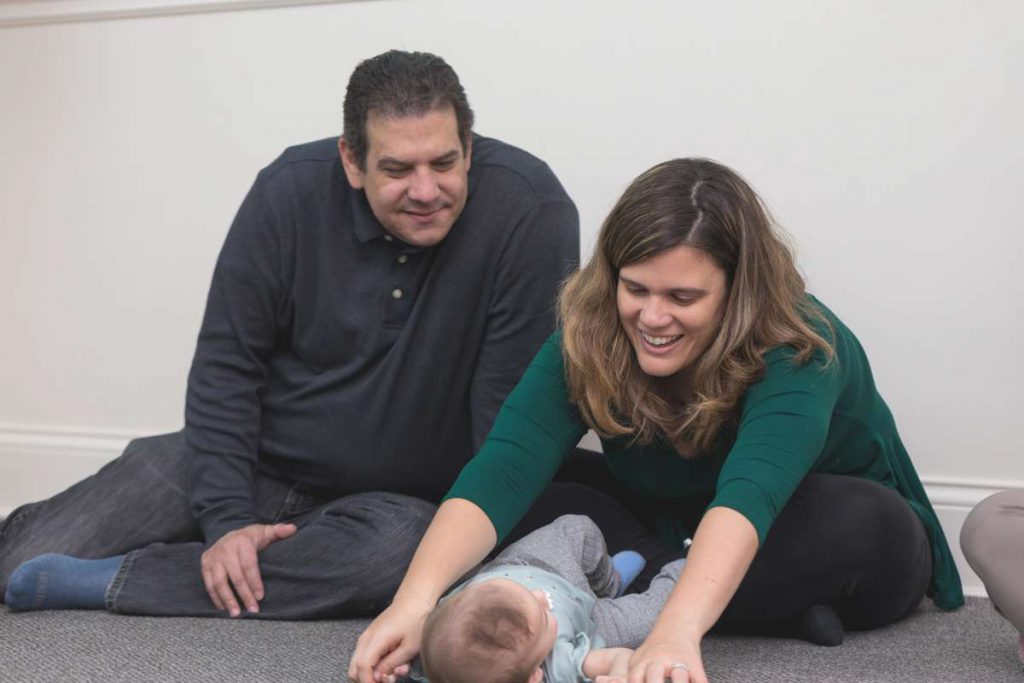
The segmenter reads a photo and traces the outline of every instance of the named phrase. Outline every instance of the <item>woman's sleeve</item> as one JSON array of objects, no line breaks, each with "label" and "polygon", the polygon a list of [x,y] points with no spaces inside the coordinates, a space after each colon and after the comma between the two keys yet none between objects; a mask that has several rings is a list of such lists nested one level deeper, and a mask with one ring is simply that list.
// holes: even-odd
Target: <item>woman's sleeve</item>
[{"label": "woman's sleeve", "polygon": [[759,542],[763,542],[771,525],[796,488],[818,461],[828,436],[832,414],[842,387],[840,362],[838,354],[828,366],[818,357],[802,365],[794,363],[792,348],[780,347],[765,354],[766,368],[764,377],[749,389],[744,401],[736,440],[728,454],[718,479],[715,497],[709,507],[728,507],[744,515],[756,527]]},{"label": "woman's sleeve", "polygon": [[587,430],[577,410],[569,400],[564,374],[560,332],[556,332],[543,345],[518,384],[505,401],[482,448],[464,468],[446,497],[467,499],[482,509],[495,527],[499,542],[508,534],[546,488],[561,465]]}]

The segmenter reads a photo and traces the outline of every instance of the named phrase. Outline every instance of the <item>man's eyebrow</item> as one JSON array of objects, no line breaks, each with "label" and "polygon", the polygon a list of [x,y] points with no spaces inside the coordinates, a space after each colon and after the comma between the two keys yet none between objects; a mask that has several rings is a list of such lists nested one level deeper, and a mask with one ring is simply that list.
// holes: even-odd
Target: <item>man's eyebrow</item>
[{"label": "man's eyebrow", "polygon": [[459,155],[459,150],[453,149],[434,159],[433,158],[433,163],[437,163],[451,161],[455,160]]},{"label": "man's eyebrow", "polygon": [[[389,156],[384,156],[377,160],[377,167],[380,168],[387,166],[405,168],[413,166],[409,162],[401,159]],[[433,159],[429,163],[444,163],[457,159],[460,153],[459,149],[452,149]]]},{"label": "man's eyebrow", "polygon": [[397,158],[384,156],[377,160],[377,167],[380,168],[385,166],[400,167],[407,167],[411,165],[407,162]]}]

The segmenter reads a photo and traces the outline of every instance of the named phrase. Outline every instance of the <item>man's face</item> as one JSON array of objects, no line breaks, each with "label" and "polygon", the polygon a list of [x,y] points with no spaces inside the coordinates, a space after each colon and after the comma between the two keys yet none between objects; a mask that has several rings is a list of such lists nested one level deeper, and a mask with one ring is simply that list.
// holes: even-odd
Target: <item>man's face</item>
[{"label": "man's face", "polygon": [[445,238],[465,206],[471,150],[469,141],[464,152],[458,133],[457,119],[453,107],[431,111],[421,116],[392,117],[369,114],[366,126],[368,147],[365,170],[360,168],[355,157],[342,139],[339,146],[345,172],[351,186],[364,191],[374,215],[388,232],[408,244],[423,247],[432,246]]}]

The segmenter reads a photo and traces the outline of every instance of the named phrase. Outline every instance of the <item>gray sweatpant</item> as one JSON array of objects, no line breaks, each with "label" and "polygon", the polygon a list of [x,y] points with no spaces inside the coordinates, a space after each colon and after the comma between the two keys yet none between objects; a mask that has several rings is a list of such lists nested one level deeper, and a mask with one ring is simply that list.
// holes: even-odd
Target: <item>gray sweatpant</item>
[{"label": "gray sweatpant", "polygon": [[961,547],[970,565],[982,580],[993,603],[1020,633],[1024,635],[1024,490],[1012,490],[998,493],[986,498],[973,509],[964,522],[960,538]]},{"label": "gray sweatpant", "polygon": [[535,566],[558,574],[577,587],[592,592],[597,599],[592,615],[598,634],[604,638],[608,647],[638,647],[647,636],[680,575],[685,559],[668,562],[653,580],[645,593],[613,598],[619,583],[608,554],[603,536],[597,526],[587,516],[565,515],[512,544],[496,557],[488,566],[504,564]]}]

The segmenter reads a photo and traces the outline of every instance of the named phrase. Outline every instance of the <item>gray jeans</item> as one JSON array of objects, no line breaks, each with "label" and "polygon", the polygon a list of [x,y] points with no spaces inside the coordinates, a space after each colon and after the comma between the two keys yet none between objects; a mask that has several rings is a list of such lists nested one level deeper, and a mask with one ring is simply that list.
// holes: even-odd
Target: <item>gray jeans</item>
[{"label": "gray jeans", "polygon": [[[18,565],[40,554],[54,552],[86,559],[128,554],[107,594],[107,609],[118,613],[175,616],[227,616],[212,605],[201,578],[200,559],[205,547],[189,506],[187,450],[181,433],[133,440],[119,457],[88,478],[48,500],[21,506],[0,524],[0,597],[6,589],[9,576]],[[260,523],[294,522],[300,530],[290,538],[271,544],[258,558],[266,592],[258,613],[244,618],[281,619],[309,619],[375,615],[390,601],[436,508],[426,501],[395,493],[371,492],[330,500],[319,498],[288,482],[257,475],[254,485],[254,500]]]},{"label": "gray jeans", "polygon": [[665,564],[645,592],[614,598],[609,596],[618,585],[603,536],[594,522],[589,517],[578,515],[564,515],[510,545],[486,566],[507,564],[535,566],[557,574],[582,590],[589,591],[598,599],[591,615],[597,631],[610,647],[638,647],[648,635],[680,576],[685,560],[679,559]]}]

